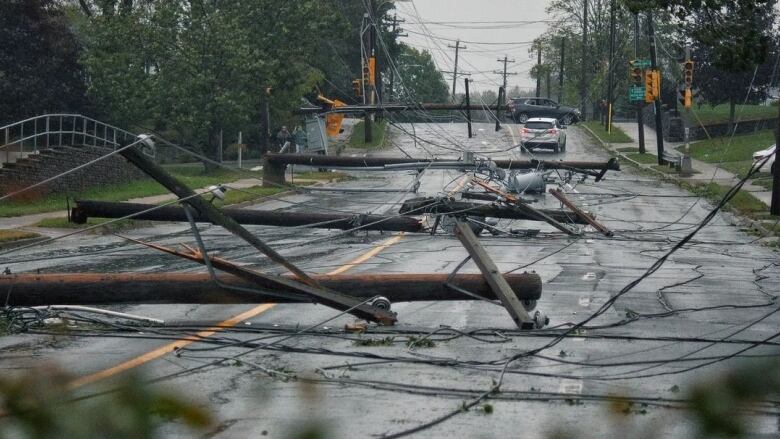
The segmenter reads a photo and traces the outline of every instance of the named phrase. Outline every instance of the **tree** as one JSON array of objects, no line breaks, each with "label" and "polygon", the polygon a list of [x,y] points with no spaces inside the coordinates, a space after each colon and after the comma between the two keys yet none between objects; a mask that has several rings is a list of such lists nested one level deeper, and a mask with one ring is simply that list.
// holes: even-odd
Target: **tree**
[{"label": "tree", "polygon": [[234,132],[256,124],[261,96],[267,86],[272,86],[272,119],[282,124],[291,120],[291,110],[299,104],[300,97],[314,87],[322,74],[309,62],[316,50],[318,37],[332,27],[334,16],[330,10],[316,1],[283,2],[260,0],[247,3],[236,0],[171,0],[164,2],[97,2],[99,7],[87,3],[81,32],[88,44],[84,60],[91,77],[90,92],[103,106],[112,120],[123,126],[138,124],[154,125],[158,129],[173,129],[181,141],[200,147],[211,159],[219,159],[217,152],[221,132]]},{"label": "tree", "polygon": [[431,102],[442,103],[447,102],[449,95],[448,87],[443,76],[436,66],[429,52],[424,50],[420,51],[404,44],[400,44],[401,53],[397,65],[400,78],[397,78],[396,91],[399,101],[410,102]]},{"label": "tree", "polygon": [[0,89],[0,125],[46,112],[85,112],[88,107],[84,72],[78,62],[81,49],[78,41],[71,31],[63,9],[53,0],[5,0],[0,3]]}]

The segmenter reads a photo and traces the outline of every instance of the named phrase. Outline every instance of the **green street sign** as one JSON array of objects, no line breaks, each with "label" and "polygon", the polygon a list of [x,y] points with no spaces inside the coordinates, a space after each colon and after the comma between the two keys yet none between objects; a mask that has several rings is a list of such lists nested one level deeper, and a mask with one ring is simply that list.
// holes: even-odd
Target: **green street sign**
[{"label": "green street sign", "polygon": [[634,60],[630,62],[630,63],[632,67],[644,69],[650,68],[651,64],[651,60]]},{"label": "green street sign", "polygon": [[629,86],[629,102],[639,102],[645,100],[645,85],[639,86]]}]

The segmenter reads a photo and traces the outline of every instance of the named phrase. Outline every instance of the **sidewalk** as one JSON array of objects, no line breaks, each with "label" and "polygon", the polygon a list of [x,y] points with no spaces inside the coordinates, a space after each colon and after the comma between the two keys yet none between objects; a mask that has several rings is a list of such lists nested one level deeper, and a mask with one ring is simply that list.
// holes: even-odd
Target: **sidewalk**
[{"label": "sidewalk", "polygon": [[[736,175],[715,165],[691,158],[693,170],[697,172],[691,176],[685,177],[673,174],[664,174],[665,176],[695,183],[708,183],[712,182],[727,186],[732,186],[740,180]],[[617,151],[617,148],[633,147],[638,149],[638,128],[636,123],[623,123],[613,123],[633,139],[633,143],[605,144],[606,147],[626,160],[631,161],[641,167],[654,170],[651,165],[641,164],[633,161],[622,153]],[[771,192],[760,186],[753,185],[751,180],[748,180],[742,189],[755,197],[765,204],[768,208],[771,203]],[[644,131],[646,153],[657,157],[656,132],[651,127],[645,126]],[[664,142],[664,148],[668,150],[674,149],[684,144],[680,142]]]}]

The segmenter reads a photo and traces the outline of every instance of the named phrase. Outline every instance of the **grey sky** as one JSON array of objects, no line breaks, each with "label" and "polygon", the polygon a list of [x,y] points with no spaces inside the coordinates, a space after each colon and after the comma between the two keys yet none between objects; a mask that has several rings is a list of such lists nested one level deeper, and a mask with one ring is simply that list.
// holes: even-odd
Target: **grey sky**
[{"label": "grey sky", "polygon": [[[397,1],[396,8],[400,17],[408,21],[401,26],[410,36],[401,40],[415,47],[429,50],[442,70],[453,71],[454,49],[446,47],[455,44],[455,39],[461,39],[467,48],[459,53],[459,71],[471,72],[476,89],[497,89],[501,81],[501,75],[491,73],[504,67],[496,60],[506,55],[517,62],[508,64],[508,71],[519,73],[507,79],[509,87],[516,85],[525,88],[535,87],[535,81],[529,77],[528,72],[536,61],[536,54],[529,53],[530,42],[546,30],[547,22],[526,23],[551,19],[544,11],[550,0],[416,0],[407,2]],[[458,91],[463,89],[462,78],[458,78]],[[442,38],[432,39],[424,35],[429,33]],[[445,75],[451,85],[452,75]]]}]

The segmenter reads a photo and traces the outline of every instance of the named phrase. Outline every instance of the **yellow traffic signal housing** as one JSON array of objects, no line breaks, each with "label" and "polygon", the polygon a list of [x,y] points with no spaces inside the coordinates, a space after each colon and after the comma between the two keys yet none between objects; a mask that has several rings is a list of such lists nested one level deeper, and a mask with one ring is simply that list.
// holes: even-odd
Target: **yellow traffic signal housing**
[{"label": "yellow traffic signal housing", "polygon": [[653,76],[652,71],[649,70],[645,72],[645,102],[650,103],[655,101],[655,96],[653,93]]},{"label": "yellow traffic signal housing", "polygon": [[661,85],[660,81],[661,81],[660,71],[656,69],[652,70],[645,71],[645,100],[647,103],[654,102],[660,95]]},{"label": "yellow traffic signal housing", "polygon": [[683,74],[685,86],[686,88],[690,88],[692,84],[693,74],[693,69],[694,65],[693,61],[687,60],[689,61],[685,61],[683,68]]},{"label": "yellow traffic signal housing", "polygon": [[690,110],[692,105],[692,92],[690,88],[686,88],[684,91],[684,100],[683,105],[686,110]]}]

